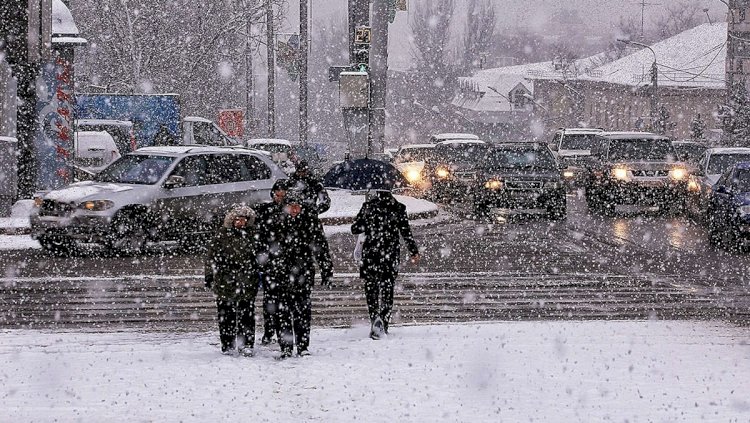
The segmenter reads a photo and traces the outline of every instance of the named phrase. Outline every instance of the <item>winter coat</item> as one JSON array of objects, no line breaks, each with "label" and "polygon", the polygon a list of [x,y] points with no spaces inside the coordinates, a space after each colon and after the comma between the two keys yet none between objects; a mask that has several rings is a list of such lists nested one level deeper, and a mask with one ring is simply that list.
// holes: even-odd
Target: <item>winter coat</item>
[{"label": "winter coat", "polygon": [[256,261],[257,247],[256,234],[254,228],[240,229],[223,226],[209,243],[205,263],[205,275],[207,284],[219,298],[237,300],[241,299],[254,300],[254,295],[257,291],[259,280],[259,267]]},{"label": "winter coat", "polygon": [[[263,271],[273,280],[281,283],[288,282],[293,275],[303,272],[309,272],[313,274],[316,260],[323,275],[330,276],[332,272],[332,264],[328,244],[317,216],[312,215],[310,211],[303,208],[303,212],[294,218],[284,212],[282,205],[271,203],[256,207],[257,219],[259,230],[259,262]],[[305,282],[312,285],[314,281],[310,280]]]},{"label": "winter coat", "polygon": [[290,184],[290,189],[297,191],[304,197],[304,206],[318,214],[323,213],[330,209],[331,200],[322,183],[317,179],[309,175],[301,177],[294,174],[289,178]]},{"label": "winter coat", "polygon": [[362,250],[362,263],[360,269],[361,278],[374,277],[381,274],[397,275],[400,259],[400,237],[402,237],[410,254],[415,256],[419,251],[411,232],[405,206],[397,201],[389,192],[377,192],[364,203],[351,228],[353,234],[365,233],[365,239]]}]

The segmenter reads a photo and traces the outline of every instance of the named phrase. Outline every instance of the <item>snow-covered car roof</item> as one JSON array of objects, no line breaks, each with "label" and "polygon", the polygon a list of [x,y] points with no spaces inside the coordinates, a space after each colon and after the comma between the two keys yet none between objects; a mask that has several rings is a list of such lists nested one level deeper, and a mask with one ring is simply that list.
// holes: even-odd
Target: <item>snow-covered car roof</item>
[{"label": "snow-covered car roof", "polygon": [[214,123],[210,120],[205,118],[194,116],[188,116],[184,118],[184,121],[189,122],[197,122],[210,123]]},{"label": "snow-covered car roof", "polygon": [[561,128],[556,132],[562,132],[566,134],[597,134],[605,132],[602,128]]},{"label": "snow-covered car roof", "polygon": [[183,146],[153,146],[140,148],[133,153],[138,154],[138,153],[149,154],[178,155],[190,153],[218,153],[230,151],[245,151],[252,152],[252,150],[242,148],[222,147],[218,147],[198,145],[187,145]]},{"label": "snow-covered car roof", "polygon": [[703,142],[690,140],[676,140],[671,142],[674,145],[692,145],[705,146],[707,145]]},{"label": "snow-covered car roof", "polygon": [[638,132],[616,131],[610,132],[601,132],[597,134],[601,136],[612,139],[668,139],[667,137],[660,135],[648,132]]},{"label": "snow-covered car roof", "polygon": [[436,142],[436,146],[452,145],[465,144],[487,144],[483,141],[478,139],[450,139],[452,140],[441,141],[437,143]]},{"label": "snow-covered car roof", "polygon": [[721,154],[750,154],[750,148],[746,147],[715,147],[708,149],[708,153],[712,155]]},{"label": "snow-covered car roof", "polygon": [[246,145],[249,146],[266,144],[275,145],[282,145],[291,146],[293,145],[291,141],[284,139],[280,139],[270,138],[268,139],[251,139],[246,141]]},{"label": "snow-covered car roof", "polygon": [[437,141],[456,140],[479,140],[479,137],[477,135],[466,133],[440,133],[442,134],[433,135],[432,138]]},{"label": "snow-covered car roof", "polygon": [[437,145],[435,144],[406,144],[408,145],[403,145],[398,148],[397,151],[399,151],[407,149],[426,149],[433,148]]}]

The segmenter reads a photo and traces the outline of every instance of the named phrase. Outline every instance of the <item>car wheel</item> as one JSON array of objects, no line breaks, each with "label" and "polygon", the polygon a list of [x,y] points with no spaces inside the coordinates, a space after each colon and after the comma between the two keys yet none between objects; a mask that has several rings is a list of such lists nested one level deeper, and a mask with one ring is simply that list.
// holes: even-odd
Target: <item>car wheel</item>
[{"label": "car wheel", "polygon": [[123,255],[135,255],[143,252],[149,238],[149,234],[145,220],[133,211],[129,213],[120,213],[112,220],[112,231],[109,238],[107,247],[115,253]]},{"label": "car wheel", "polygon": [[57,256],[67,256],[72,255],[77,251],[77,247],[75,241],[67,236],[59,235],[46,235],[38,237],[38,240],[43,250]]}]

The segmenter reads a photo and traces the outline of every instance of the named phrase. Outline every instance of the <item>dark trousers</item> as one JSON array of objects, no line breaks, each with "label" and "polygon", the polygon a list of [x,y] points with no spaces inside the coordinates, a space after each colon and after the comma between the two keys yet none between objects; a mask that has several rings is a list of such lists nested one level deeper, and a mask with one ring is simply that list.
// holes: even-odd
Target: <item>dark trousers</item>
[{"label": "dark trousers", "polygon": [[304,350],[308,349],[310,341],[311,321],[311,299],[312,285],[310,281],[306,283],[300,283],[295,286],[291,296],[292,306],[291,305],[293,323],[294,337],[298,352]]},{"label": "dark trousers", "polygon": [[254,300],[244,299],[238,300],[227,298],[216,298],[217,307],[219,330],[222,347],[222,352],[235,348],[235,339],[239,338],[239,342],[240,346],[246,345],[247,346],[254,347],[255,325],[255,319]]},{"label": "dark trousers", "polygon": [[276,331],[276,325],[274,321],[274,316],[276,312],[276,306],[271,295],[268,288],[270,281],[265,273],[261,277],[263,288],[263,312],[264,330],[263,339],[272,339]]},{"label": "dark trousers", "polygon": [[395,281],[396,277],[394,273],[386,272],[380,272],[367,274],[364,281],[364,287],[370,321],[374,322],[379,316],[383,322],[384,328],[387,333],[392,311]]},{"label": "dark trousers", "polygon": [[292,327],[291,293],[288,284],[278,283],[272,278],[268,278],[264,287],[264,301],[265,305],[271,314],[271,323],[278,340],[282,352],[292,353],[294,342],[293,325]]}]

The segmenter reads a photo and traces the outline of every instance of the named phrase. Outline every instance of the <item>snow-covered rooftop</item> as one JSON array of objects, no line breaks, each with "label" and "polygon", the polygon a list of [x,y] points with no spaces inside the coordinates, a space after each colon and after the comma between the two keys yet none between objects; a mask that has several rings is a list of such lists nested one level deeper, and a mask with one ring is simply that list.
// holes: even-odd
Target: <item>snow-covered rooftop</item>
[{"label": "snow-covered rooftop", "polygon": [[655,44],[651,45],[651,49],[643,48],[632,54],[597,68],[595,74],[581,76],[580,79],[606,82],[614,84],[638,86],[651,84],[650,71],[655,56],[659,75],[658,82],[659,86],[686,87],[697,87],[717,89],[723,89],[725,85],[725,69],[727,30],[727,23],[706,23],[685,31]]},{"label": "snow-covered rooftop", "polygon": [[78,37],[79,31],[75,23],[72,15],[68,7],[64,4],[62,0],[52,0],[52,42],[55,44],[72,44],[79,45],[84,44],[87,42],[85,38]]}]

